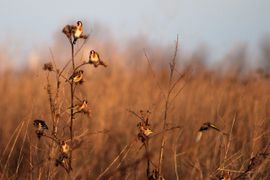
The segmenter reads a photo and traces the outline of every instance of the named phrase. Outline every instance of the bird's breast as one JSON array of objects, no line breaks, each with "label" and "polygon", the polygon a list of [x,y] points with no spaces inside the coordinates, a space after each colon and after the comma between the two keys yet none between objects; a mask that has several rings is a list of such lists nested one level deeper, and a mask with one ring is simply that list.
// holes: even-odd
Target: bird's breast
[{"label": "bird's breast", "polygon": [[74,36],[76,37],[80,37],[82,33],[82,31],[81,30],[77,30],[77,32],[76,30]]}]

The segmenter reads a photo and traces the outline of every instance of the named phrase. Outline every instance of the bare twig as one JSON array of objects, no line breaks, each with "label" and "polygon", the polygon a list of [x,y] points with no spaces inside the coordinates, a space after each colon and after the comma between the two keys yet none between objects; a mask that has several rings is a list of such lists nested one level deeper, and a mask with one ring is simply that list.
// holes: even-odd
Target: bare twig
[{"label": "bare twig", "polygon": [[[78,54],[87,42],[89,38],[88,38],[84,40],[83,44],[79,47],[77,51],[75,52],[74,57]],[[68,66],[71,61],[72,63],[72,57],[64,66],[60,72],[59,71],[59,76],[63,75],[62,74]]]},{"label": "bare twig", "polygon": [[[152,64],[144,48],[144,54],[146,59],[148,63],[152,74],[154,78],[155,80],[156,78],[156,76],[152,66]],[[161,92],[164,99],[166,98],[166,96],[164,91],[161,87],[159,83],[157,81],[157,85]]]},{"label": "bare twig", "polygon": [[[70,108],[70,133],[71,145],[73,142],[73,127],[74,113],[74,109],[72,108]],[[73,78],[71,79],[70,88],[70,95],[71,99],[70,104],[71,107],[74,107],[74,92],[75,94],[74,85],[75,85],[74,82]],[[73,68],[72,74],[74,73],[75,69],[74,51],[74,45],[72,41],[70,40],[71,49],[71,53],[72,59],[71,57],[72,63],[72,70]],[[69,165],[70,169],[72,169],[72,151],[73,153],[72,148],[70,152]]]},{"label": "bare twig", "polygon": [[22,124],[21,124],[16,136],[14,141],[13,143],[7,159],[3,169],[3,172],[1,178],[2,180],[5,179],[6,171],[7,166],[8,168],[9,161],[13,152],[15,148],[15,146],[19,137],[20,134],[25,122],[23,120]]},{"label": "bare twig", "polygon": [[178,168],[176,167],[178,167],[177,162],[177,143],[179,139],[181,134],[182,134],[183,130],[181,129],[179,132],[175,142],[174,149],[173,147],[174,155],[174,168],[175,172],[176,180],[179,180]]},{"label": "bare twig", "polygon": [[[176,59],[178,48],[178,35],[177,37],[175,49],[174,55],[171,63],[170,64],[170,74],[169,78],[168,91],[166,97],[164,111],[163,126],[163,130],[165,130],[167,126],[168,110],[169,103],[171,94],[173,89],[172,88],[172,83],[173,79],[174,71],[176,64]],[[159,174],[162,174],[162,166],[163,158],[165,143],[165,131],[163,131],[162,135],[162,139],[161,144],[159,158],[158,168]]]}]

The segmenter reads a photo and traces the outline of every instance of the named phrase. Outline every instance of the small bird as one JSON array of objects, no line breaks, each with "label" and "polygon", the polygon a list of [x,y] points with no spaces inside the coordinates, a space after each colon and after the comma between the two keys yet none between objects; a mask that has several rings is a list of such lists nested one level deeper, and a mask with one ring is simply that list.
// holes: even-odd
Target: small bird
[{"label": "small bird", "polygon": [[72,27],[73,31],[72,35],[73,33],[73,44],[76,44],[76,41],[80,38],[82,37],[83,31],[83,25],[81,21],[77,21],[76,26],[74,26]]},{"label": "small bird", "polygon": [[86,109],[88,105],[88,104],[87,100],[83,100],[83,101],[79,103],[74,106],[69,108],[70,110],[72,108],[76,110],[76,113],[81,112],[86,112],[87,110]]},{"label": "small bird", "polygon": [[67,160],[65,159],[69,159],[68,158],[67,154],[63,153],[60,153],[56,159],[55,161],[55,165],[56,167],[60,165],[66,167],[67,165]]},{"label": "small bird", "polygon": [[231,178],[230,174],[224,174],[226,175],[219,176],[218,179],[221,180],[231,180]]},{"label": "small bird", "polygon": [[196,138],[196,142],[199,142],[202,136],[202,133],[209,130],[209,129],[213,129],[220,132],[220,129],[216,127],[216,126],[209,122],[204,122],[206,123],[202,123],[204,124],[199,128],[197,137]]},{"label": "small bird", "polygon": [[45,121],[37,119],[33,121],[33,125],[38,129],[35,131],[38,138],[39,140],[44,134],[44,130],[48,130],[48,127],[46,123],[45,122]]},{"label": "small bird", "polygon": [[83,70],[80,70],[75,72],[70,76],[69,80],[72,81],[73,79],[73,82],[78,83],[82,83],[83,81]]},{"label": "small bird", "polygon": [[95,67],[99,67],[97,66],[101,65],[105,67],[107,67],[107,65],[101,60],[99,55],[96,51],[92,50],[91,50],[89,55],[89,59],[88,63],[91,64],[95,65],[93,66]]},{"label": "small bird", "polygon": [[199,131],[206,131],[210,129],[211,128],[217,131],[220,131],[220,129],[219,129],[214,125],[209,122],[207,122],[203,123],[204,124],[200,127]]},{"label": "small bird", "polygon": [[61,150],[60,148],[61,153],[68,154],[68,153],[70,150],[70,146],[64,141],[62,141],[61,144]]},{"label": "small bird", "polygon": [[139,122],[137,125],[137,126],[142,134],[146,136],[147,137],[154,132],[148,127],[143,125],[143,123]]},{"label": "small bird", "polygon": [[144,134],[144,135],[148,136],[154,132],[149,128],[144,128],[144,126],[142,130]]},{"label": "small bird", "polygon": [[46,123],[45,122],[45,121],[37,119],[33,121],[33,125],[40,131],[42,131],[46,129],[48,130],[48,127]]},{"label": "small bird", "polygon": [[84,111],[87,107],[88,106],[88,102],[85,100],[84,100],[79,104],[78,104],[76,109],[77,109],[78,112]]}]

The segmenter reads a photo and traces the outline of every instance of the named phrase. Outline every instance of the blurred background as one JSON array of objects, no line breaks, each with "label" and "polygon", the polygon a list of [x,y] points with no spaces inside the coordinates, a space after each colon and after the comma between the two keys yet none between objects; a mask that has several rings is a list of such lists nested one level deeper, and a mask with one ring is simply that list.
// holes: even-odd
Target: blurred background
[{"label": "blurred background", "polygon": [[[151,110],[150,124],[155,136],[150,139],[151,170],[155,169],[158,162],[165,102],[164,95],[168,90],[170,69],[169,64],[174,56],[177,34],[179,39],[176,61],[176,70],[173,78],[173,82],[183,75],[172,94],[168,111],[168,127],[182,127],[167,132],[162,175],[167,179],[177,179],[177,174],[183,179],[217,179],[226,175],[232,178],[236,178],[243,174],[251,179],[268,179],[270,170],[269,158],[259,153],[268,152],[269,142],[270,108],[270,22],[270,2],[266,0],[228,0],[224,1],[210,0],[162,0],[68,1],[0,0],[0,117],[0,179],[95,179],[102,173],[127,145],[136,140],[125,155],[110,168],[102,179],[146,179],[144,150],[137,138],[138,131],[137,127],[138,119],[126,110],[130,109],[137,113],[141,110]],[[37,139],[32,123],[33,119],[39,118],[47,121],[50,130],[52,126],[48,92],[49,84],[54,96],[56,91],[55,73],[42,70],[43,64],[54,60],[57,67],[61,69],[70,58],[70,44],[61,29],[67,24],[74,24],[78,20],[82,20],[86,34],[90,34],[89,39],[75,58],[78,64],[88,59],[89,51],[94,48],[109,66],[108,68],[88,66],[84,68],[84,84],[77,87],[77,96],[88,100],[92,118],[80,114],[76,115],[75,135],[82,142],[79,148],[74,151],[73,172],[69,175],[60,167],[53,166],[57,154],[50,151],[52,145],[48,139]],[[59,138],[65,140],[69,137],[68,124],[69,115],[67,109],[70,105],[68,83],[61,79],[60,98],[60,111]],[[224,134],[213,131],[206,132],[199,143],[194,142],[201,124],[208,121],[214,123]],[[254,166],[250,167],[252,157],[259,157]],[[70,67],[63,73],[66,77],[70,76]],[[75,50],[80,48],[84,41],[78,41]]]},{"label": "blurred background", "polygon": [[[267,38],[269,39],[270,24],[267,23],[270,16],[269,7],[269,1],[265,0],[256,1],[250,0],[229,0],[225,1],[205,0],[172,0],[166,1],[160,0],[156,1],[152,0],[142,1],[126,1],[122,0],[110,1],[103,0],[99,1],[66,1],[60,0],[56,2],[51,0],[46,1],[22,0],[24,1],[1,0],[0,17],[2,24],[0,28],[1,32],[0,37],[2,55],[1,62],[6,55],[12,64],[20,67],[25,66],[29,61],[40,57],[40,51],[48,52],[48,48],[53,46],[59,35],[60,30],[64,24],[80,20],[84,21],[85,27],[90,31],[93,38],[98,38],[102,43],[107,44],[114,40],[119,48],[123,48],[134,38],[143,43],[146,41],[152,44],[159,44],[165,46],[171,44],[175,39],[177,34],[179,34],[181,47],[181,54],[188,56],[194,51],[203,51],[207,57],[206,60],[210,63],[216,63],[220,61],[228,54],[237,54],[244,49],[247,61],[254,66],[259,66],[264,54]],[[7,63],[1,63],[2,68]]]}]

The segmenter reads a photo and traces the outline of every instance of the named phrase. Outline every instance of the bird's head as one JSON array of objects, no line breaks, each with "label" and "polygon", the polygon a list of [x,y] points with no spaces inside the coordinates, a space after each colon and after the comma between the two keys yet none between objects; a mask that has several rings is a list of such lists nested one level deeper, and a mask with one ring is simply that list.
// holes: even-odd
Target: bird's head
[{"label": "bird's head", "polygon": [[90,53],[91,56],[95,54],[95,51],[93,50],[91,50]]},{"label": "bird's head", "polygon": [[77,21],[77,26],[82,27],[82,22],[81,21]]},{"label": "bird's head", "polygon": [[83,74],[85,72],[82,70],[77,71],[81,74]]},{"label": "bird's head", "polygon": [[202,124],[205,126],[206,126],[210,127],[211,125],[211,123],[210,122],[206,122]]}]

